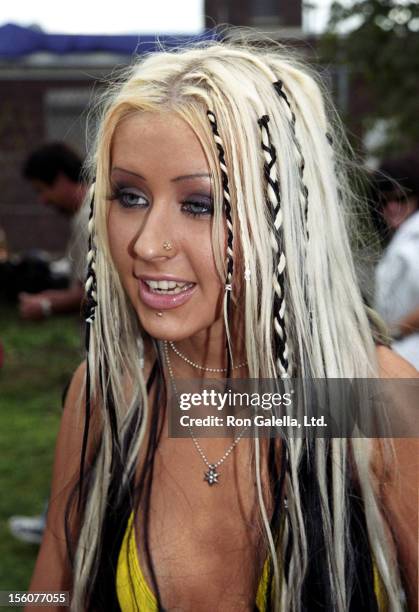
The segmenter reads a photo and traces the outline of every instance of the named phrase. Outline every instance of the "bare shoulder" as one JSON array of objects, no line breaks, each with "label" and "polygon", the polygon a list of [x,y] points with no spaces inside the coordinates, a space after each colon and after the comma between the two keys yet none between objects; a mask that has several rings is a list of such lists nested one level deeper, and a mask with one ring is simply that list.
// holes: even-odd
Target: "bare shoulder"
[{"label": "bare shoulder", "polygon": [[419,378],[419,371],[407,361],[389,348],[384,346],[378,346],[376,350],[378,364],[379,366],[379,373],[381,378]]},{"label": "bare shoulder", "polygon": [[[409,609],[417,609],[418,533],[418,496],[419,474],[419,439],[414,437],[373,440],[371,464],[378,495],[395,545],[400,563],[402,576],[409,604]],[[391,350],[385,347],[378,347],[377,355],[381,379],[419,379],[419,373],[412,365]],[[406,410],[406,402],[396,397],[394,404],[398,419],[412,419],[412,410]],[[412,425],[412,437],[417,429],[417,425]],[[419,388],[415,380],[415,388]]]},{"label": "bare shoulder", "polygon": [[[82,439],[85,423],[85,417],[86,399],[85,395],[86,373],[86,361],[83,361],[76,370],[73,376],[66,395],[59,437],[61,448],[66,447],[71,448],[72,454],[78,455],[81,450]],[[94,401],[91,404],[90,434],[91,439],[97,440],[97,436],[100,435],[101,425],[102,421],[99,403]],[[88,452],[92,451],[93,441],[89,445]]]},{"label": "bare shoulder", "polygon": [[[412,464],[412,452],[419,447],[419,439],[414,437],[415,425],[415,415],[417,411],[416,398],[412,399],[412,393],[408,394],[407,391],[413,389],[419,391],[419,373],[414,366],[390,349],[383,346],[377,347],[377,355],[380,377],[383,379],[412,379],[412,383],[407,383],[406,389],[406,393],[400,393],[401,397],[398,397],[397,391],[401,391],[405,381],[400,381],[395,388],[392,405],[392,409],[397,411],[398,418],[403,419],[408,419],[412,426],[412,438],[405,437],[395,438],[391,438],[391,445],[394,453],[393,457],[395,460],[392,471],[396,474],[403,472],[404,474],[411,473],[410,467]],[[388,441],[377,441],[375,445],[381,457],[383,447],[388,446]]]},{"label": "bare shoulder", "polygon": [[400,427],[401,432],[412,432],[412,437],[398,437],[374,440],[373,445],[372,461],[373,469],[381,485],[385,485],[381,492],[391,490],[393,486],[399,487],[402,481],[404,487],[410,489],[410,495],[417,484],[419,449],[419,440],[415,435],[417,428],[417,416],[418,408],[416,398],[416,391],[419,391],[419,372],[408,362],[390,349],[382,346],[377,348],[377,357],[381,379],[412,379],[411,382],[401,380],[397,384],[389,386],[387,390],[392,412],[395,416],[396,422],[401,421],[406,427]]},{"label": "bare shoulder", "polygon": [[395,546],[399,563],[401,577],[409,605],[408,610],[416,610],[418,603],[418,515],[419,459],[419,438],[394,438],[387,449],[381,446],[380,454],[384,459],[382,463],[383,468],[377,479],[378,496],[392,540]]},{"label": "bare shoulder", "polygon": [[66,423],[71,420],[78,420],[81,416],[85,389],[86,369],[86,363],[84,360],[76,370],[73,375],[65,397],[63,416],[63,422]]}]

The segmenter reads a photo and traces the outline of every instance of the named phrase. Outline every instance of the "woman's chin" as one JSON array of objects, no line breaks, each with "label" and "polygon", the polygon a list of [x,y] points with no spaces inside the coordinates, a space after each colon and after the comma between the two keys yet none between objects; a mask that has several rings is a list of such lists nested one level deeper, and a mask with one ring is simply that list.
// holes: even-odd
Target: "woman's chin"
[{"label": "woman's chin", "polygon": [[151,316],[138,313],[140,325],[148,335],[157,340],[164,341],[179,342],[199,335],[203,333],[207,334],[214,326],[223,325],[223,321],[219,319],[208,322],[200,321],[191,324],[184,320],[182,321],[181,317],[173,317],[173,312],[165,311],[157,311]]}]

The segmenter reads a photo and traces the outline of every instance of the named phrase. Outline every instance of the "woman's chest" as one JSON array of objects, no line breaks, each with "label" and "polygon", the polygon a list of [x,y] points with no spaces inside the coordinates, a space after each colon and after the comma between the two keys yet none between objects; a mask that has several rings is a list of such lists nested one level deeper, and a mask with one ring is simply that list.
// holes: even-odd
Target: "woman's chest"
[{"label": "woman's chest", "polygon": [[[209,486],[203,477],[207,469],[200,456],[185,452],[179,444],[169,450],[163,448],[156,458],[153,485],[151,490],[148,529],[148,543],[154,570],[164,606],[169,609],[213,611],[217,609],[236,610],[253,610],[258,581],[266,553],[262,545],[263,539],[260,525],[257,493],[250,464],[245,459],[245,448],[227,463],[219,466],[219,483]],[[143,519],[141,509],[136,518],[137,549],[145,577],[151,585],[151,573],[144,563],[146,556]],[[192,444],[192,440],[182,440],[186,444]]]}]

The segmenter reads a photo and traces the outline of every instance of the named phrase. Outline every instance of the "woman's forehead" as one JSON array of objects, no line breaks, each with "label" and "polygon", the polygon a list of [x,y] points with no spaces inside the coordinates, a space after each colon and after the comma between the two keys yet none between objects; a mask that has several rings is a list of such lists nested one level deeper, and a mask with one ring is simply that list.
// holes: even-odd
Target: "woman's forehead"
[{"label": "woman's forehead", "polygon": [[172,112],[157,113],[143,112],[125,117],[117,126],[114,133],[112,145],[112,166],[119,166],[128,164],[132,166],[144,165],[151,170],[164,166],[165,170],[175,176],[186,174],[203,173],[208,172],[208,166],[204,152],[198,138],[191,127],[178,115]]}]

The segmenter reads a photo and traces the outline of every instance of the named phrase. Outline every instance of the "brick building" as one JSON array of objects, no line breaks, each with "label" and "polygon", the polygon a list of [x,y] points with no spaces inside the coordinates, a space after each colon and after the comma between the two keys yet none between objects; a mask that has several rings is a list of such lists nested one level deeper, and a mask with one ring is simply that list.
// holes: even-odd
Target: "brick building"
[{"label": "brick building", "polygon": [[[0,226],[5,230],[10,250],[16,252],[38,247],[60,255],[65,249],[68,237],[68,220],[56,212],[38,204],[30,186],[21,177],[22,163],[32,149],[47,141],[62,140],[73,146],[83,157],[86,151],[86,120],[97,93],[118,67],[122,68],[131,62],[134,54],[155,49],[156,40],[151,36],[89,36],[52,35],[13,25],[0,26]],[[315,48],[315,40],[306,38],[302,29],[302,13],[301,2],[283,2],[275,0],[205,0],[206,25],[212,28],[216,25],[228,23],[238,27],[255,28],[258,32],[265,31],[271,36],[300,48],[302,53],[310,56]],[[328,77],[336,84],[338,106],[343,110],[346,103],[346,74],[339,73]],[[182,44],[183,40],[190,41],[191,37],[179,37],[163,39],[166,46]],[[226,37],[240,34],[240,28],[232,32],[225,32]],[[214,35],[203,33],[198,39]]]},{"label": "brick building", "polygon": [[234,26],[251,27],[255,28],[259,31],[267,30],[271,32],[277,31],[283,37],[302,37],[302,1],[298,0],[292,2],[279,0],[205,0],[205,9],[206,27],[210,28],[217,24],[229,24]]}]

